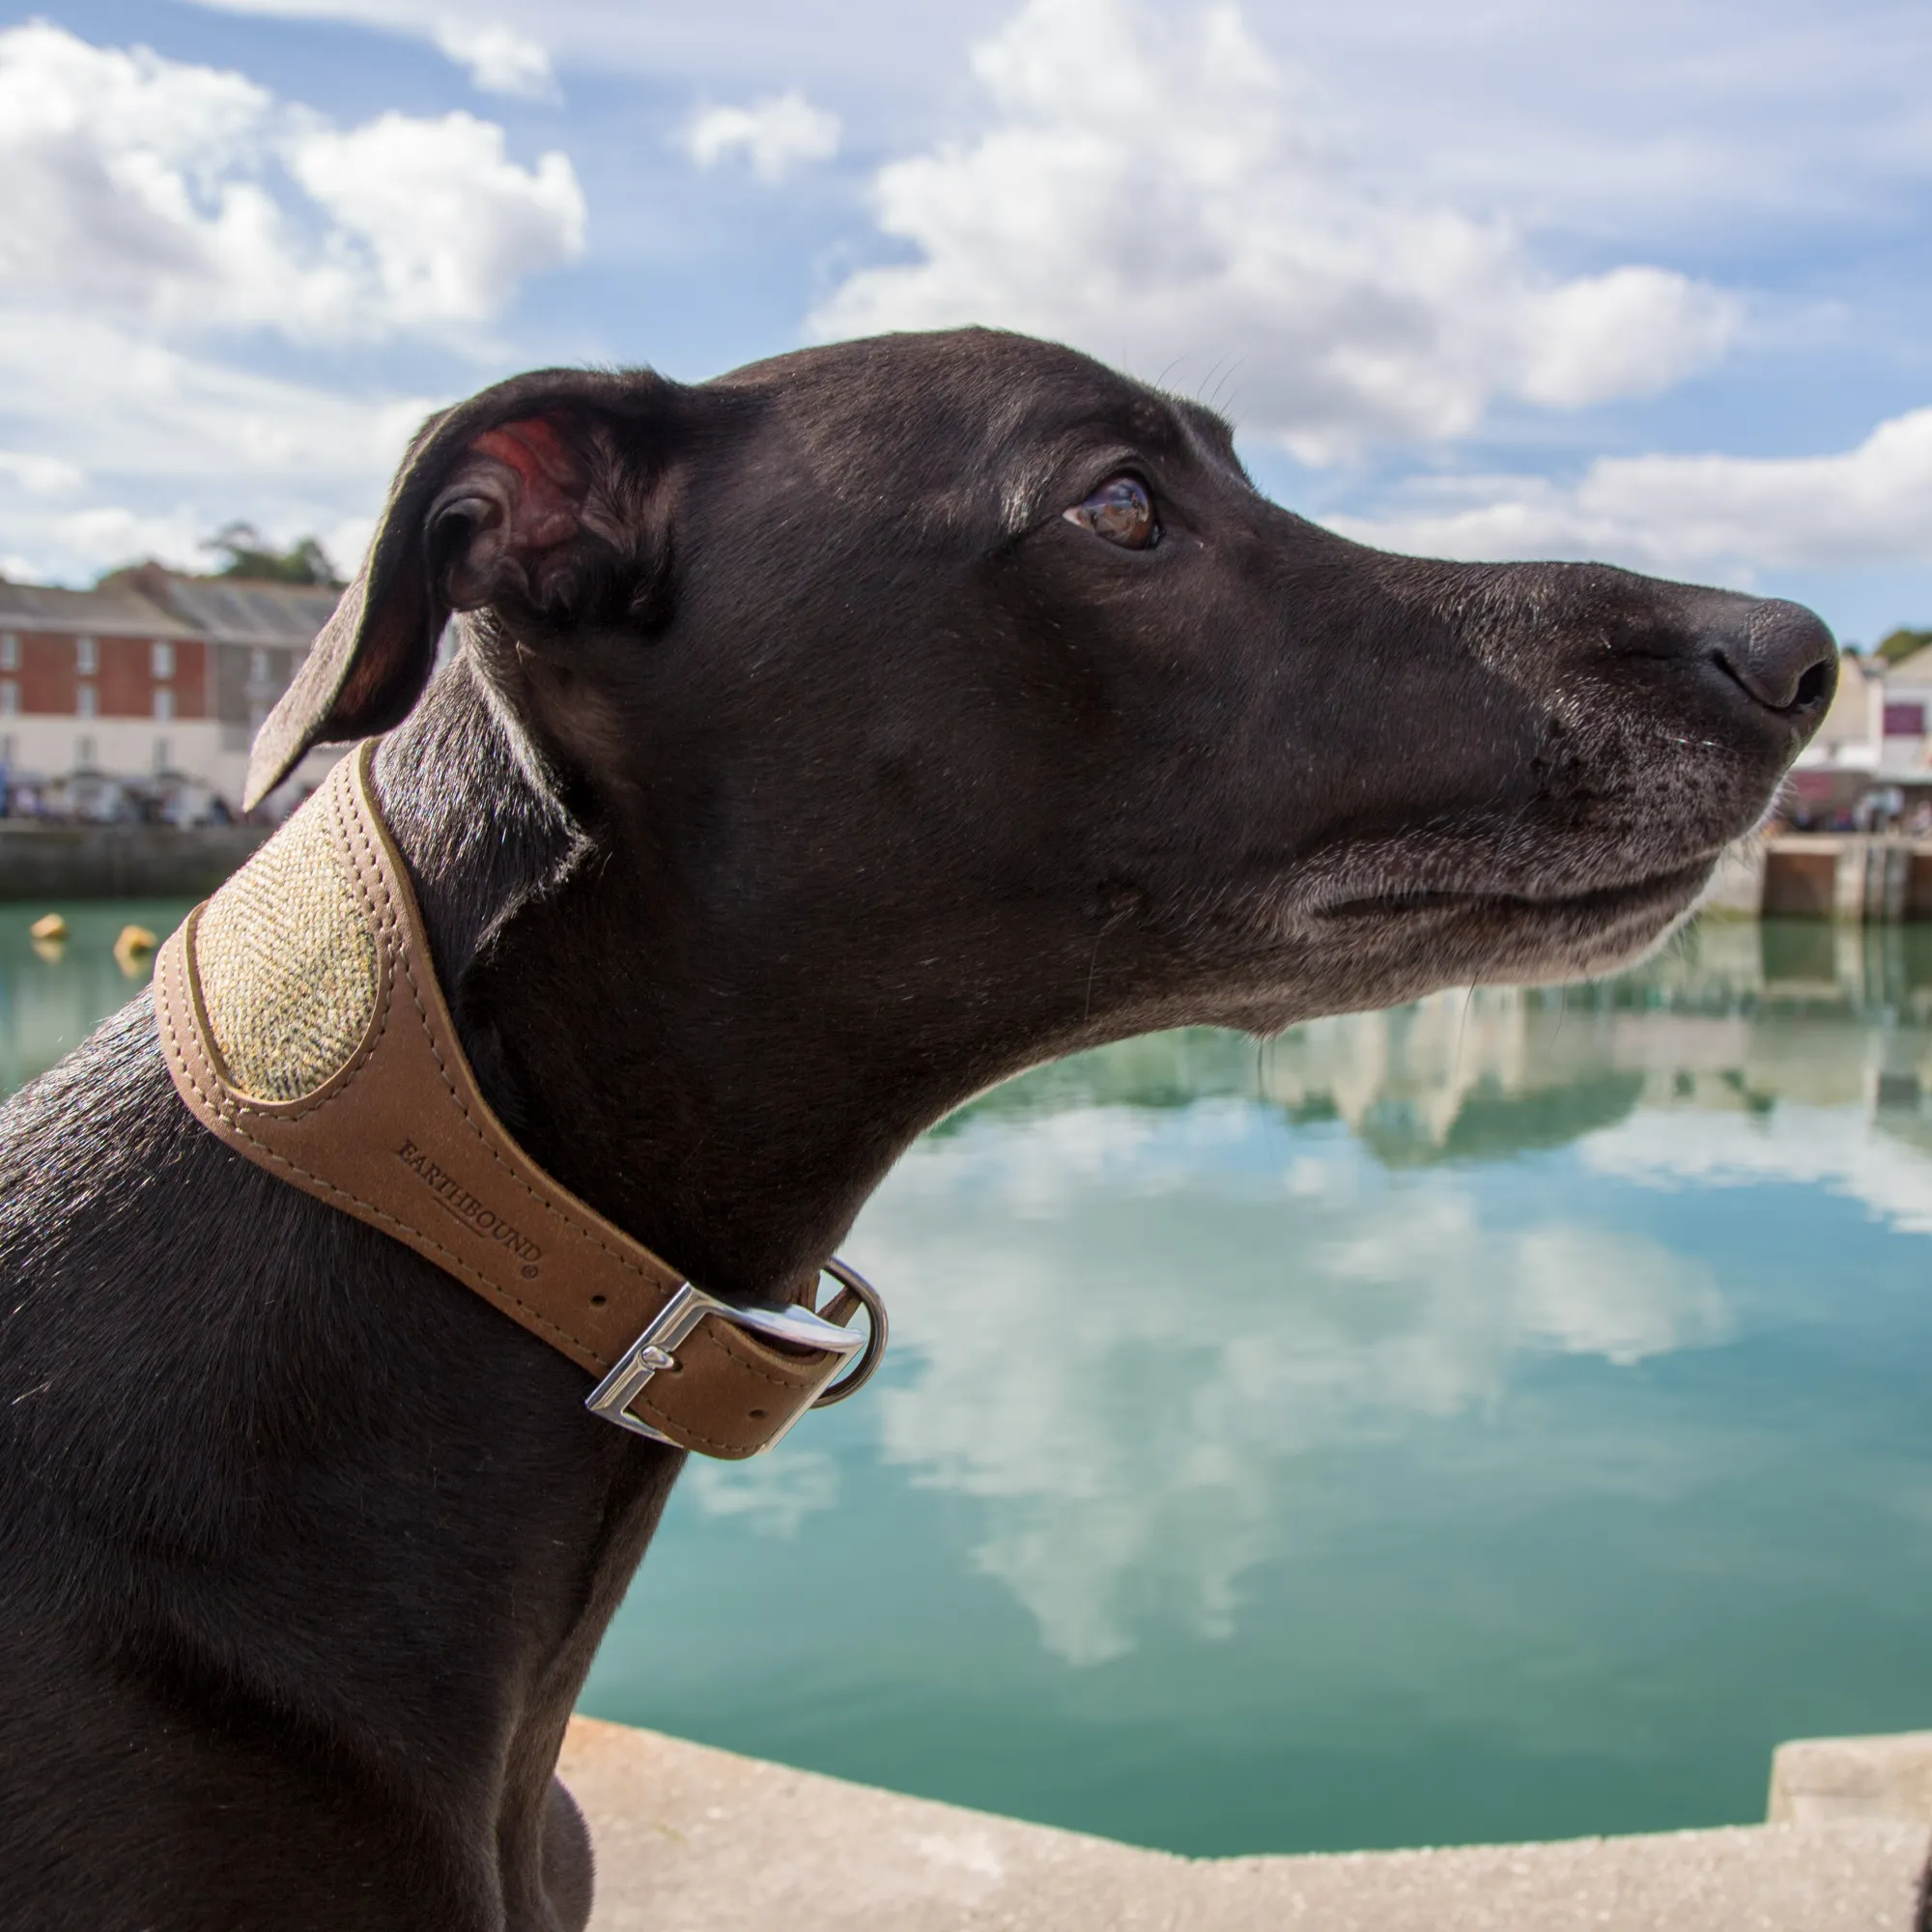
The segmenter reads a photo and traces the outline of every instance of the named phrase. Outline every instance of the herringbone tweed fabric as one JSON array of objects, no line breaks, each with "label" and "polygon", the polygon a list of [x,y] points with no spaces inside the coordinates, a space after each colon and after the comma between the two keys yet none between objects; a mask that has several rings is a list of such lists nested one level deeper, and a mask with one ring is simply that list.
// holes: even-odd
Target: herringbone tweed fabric
[{"label": "herringbone tweed fabric", "polygon": [[213,1037],[234,1084],[254,1098],[280,1101],[299,1099],[321,1087],[357,1049],[373,1017],[379,987],[375,940],[336,843],[326,793],[312,800],[212,897],[194,933],[196,962]]}]

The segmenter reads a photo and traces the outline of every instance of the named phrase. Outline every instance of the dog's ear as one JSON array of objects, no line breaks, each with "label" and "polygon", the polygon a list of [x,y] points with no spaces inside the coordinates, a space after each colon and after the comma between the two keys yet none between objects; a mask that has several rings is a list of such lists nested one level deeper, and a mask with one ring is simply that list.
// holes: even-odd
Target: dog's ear
[{"label": "dog's ear", "polygon": [[424,424],[399,469],[363,566],[254,740],[243,803],[250,809],[281,781],[314,744],[379,733],[400,723],[415,705],[434,667],[438,642],[452,611],[510,603],[540,614],[566,607],[595,552],[608,560],[628,548],[620,490],[612,487],[625,423],[661,412],[672,385],[650,372],[542,371],[499,384]]}]

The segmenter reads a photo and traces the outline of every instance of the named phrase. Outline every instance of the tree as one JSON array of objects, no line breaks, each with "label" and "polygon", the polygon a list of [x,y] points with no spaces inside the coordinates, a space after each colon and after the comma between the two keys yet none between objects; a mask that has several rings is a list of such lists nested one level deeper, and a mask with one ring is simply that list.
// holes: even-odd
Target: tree
[{"label": "tree", "polygon": [[1900,627],[1893,630],[1875,646],[1874,655],[1887,665],[1894,665],[1932,645],[1932,629],[1915,629]]},{"label": "tree", "polygon": [[205,542],[203,548],[222,554],[227,560],[215,575],[221,578],[342,588],[344,583],[319,538],[312,535],[301,537],[286,550],[275,550],[250,523],[236,519]]}]

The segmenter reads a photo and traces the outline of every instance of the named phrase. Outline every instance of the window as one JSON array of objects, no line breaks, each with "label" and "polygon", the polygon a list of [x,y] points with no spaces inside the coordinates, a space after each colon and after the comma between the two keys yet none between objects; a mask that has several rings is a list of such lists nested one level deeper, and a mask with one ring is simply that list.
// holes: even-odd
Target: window
[{"label": "window", "polygon": [[1925,707],[1922,703],[1903,702],[1887,702],[1884,707],[1883,734],[1887,737],[1918,737],[1925,735]]},{"label": "window", "polygon": [[175,716],[175,694],[171,688],[157,687],[153,694],[153,717],[161,722],[171,722]]},{"label": "window", "polygon": [[170,766],[170,740],[165,736],[154,739],[153,757],[153,764],[156,774],[161,774],[167,772]]},{"label": "window", "polygon": [[16,681],[11,680],[0,681],[0,715],[13,717],[19,715],[19,687]]},{"label": "window", "polygon": [[20,668],[20,646],[17,633],[0,633],[0,670],[14,671]]},{"label": "window", "polygon": [[76,688],[75,706],[75,716],[85,719],[92,719],[98,716],[98,689],[91,684],[81,684]]},{"label": "window", "polygon": [[270,655],[267,650],[258,648],[251,651],[249,676],[250,681],[258,685],[268,682],[270,676]]},{"label": "window", "polygon": [[75,766],[82,769],[92,767],[95,755],[95,741],[91,736],[81,735],[75,739]]},{"label": "window", "polygon": [[77,674],[84,676],[94,675],[99,670],[99,649],[98,640],[91,637],[78,637],[75,641],[75,666]]},{"label": "window", "polygon": [[171,679],[175,671],[175,653],[173,643],[163,640],[154,640],[151,649],[153,678],[158,681]]}]

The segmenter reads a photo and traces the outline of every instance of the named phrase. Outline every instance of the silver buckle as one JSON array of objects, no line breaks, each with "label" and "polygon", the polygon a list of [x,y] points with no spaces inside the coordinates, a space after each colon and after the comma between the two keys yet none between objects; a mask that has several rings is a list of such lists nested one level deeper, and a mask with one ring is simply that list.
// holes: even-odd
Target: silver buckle
[{"label": "silver buckle", "polygon": [[[841,1400],[870,1376],[885,1344],[886,1321],[878,1295],[853,1271],[835,1259],[826,1269],[868,1310],[869,1332],[838,1325],[800,1304],[727,1303],[687,1281],[678,1289],[585,1400],[585,1408],[602,1419],[652,1440],[679,1447],[671,1438],[629,1412],[629,1406],[654,1376],[676,1367],[675,1350],[707,1317],[714,1317],[785,1345],[837,1355],[841,1362],[865,1351],[856,1368],[832,1386],[821,1388],[808,1408]],[[805,1412],[803,1406],[764,1447],[774,1447]]]}]

